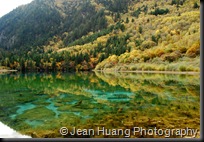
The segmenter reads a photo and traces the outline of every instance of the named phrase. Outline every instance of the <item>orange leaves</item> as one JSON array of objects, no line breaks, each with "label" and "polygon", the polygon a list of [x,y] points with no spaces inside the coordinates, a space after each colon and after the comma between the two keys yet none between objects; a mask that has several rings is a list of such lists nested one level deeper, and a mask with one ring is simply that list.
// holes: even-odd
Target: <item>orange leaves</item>
[{"label": "orange leaves", "polygon": [[198,41],[195,43],[187,50],[186,55],[189,57],[193,57],[193,58],[197,56],[198,55],[200,55],[200,41]]}]

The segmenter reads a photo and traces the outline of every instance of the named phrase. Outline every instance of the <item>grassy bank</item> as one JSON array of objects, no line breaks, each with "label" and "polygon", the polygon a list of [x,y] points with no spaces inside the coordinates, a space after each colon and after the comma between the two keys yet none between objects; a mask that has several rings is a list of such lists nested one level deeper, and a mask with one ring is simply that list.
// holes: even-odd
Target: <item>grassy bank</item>
[{"label": "grassy bank", "polygon": [[124,72],[128,71],[135,72],[141,71],[139,72],[165,72],[163,73],[170,72],[185,72],[183,73],[190,72],[200,72],[200,59],[199,57],[193,58],[189,58],[185,57],[173,62],[163,62],[158,59],[158,58],[150,62],[145,62],[147,63],[142,62],[136,63],[121,63],[117,56],[115,56],[107,59],[98,65],[97,66],[95,70],[112,71]]},{"label": "grassy bank", "polygon": [[185,74],[194,75],[198,75],[201,73],[199,72],[194,72],[190,71],[186,72],[172,71],[142,71],[138,70],[134,71],[116,71],[109,69],[111,70],[94,70],[94,72],[101,72],[112,73],[116,72],[127,73],[148,73],[163,74]]}]

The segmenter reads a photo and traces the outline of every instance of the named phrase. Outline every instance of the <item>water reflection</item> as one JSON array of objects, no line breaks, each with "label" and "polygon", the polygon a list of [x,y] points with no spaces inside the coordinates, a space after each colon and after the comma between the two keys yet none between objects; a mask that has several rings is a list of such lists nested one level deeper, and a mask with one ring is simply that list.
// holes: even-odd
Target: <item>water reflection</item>
[{"label": "water reflection", "polygon": [[[200,85],[199,76],[187,75],[144,74],[124,73],[111,74],[97,73],[67,73],[65,74],[57,73],[55,74],[9,74],[0,76],[0,110],[0,120],[11,127],[20,132],[35,137],[70,137],[70,135],[63,136],[59,133],[59,129],[64,126],[71,129],[74,127],[82,129],[94,129],[98,127],[104,127],[108,129],[118,128],[123,129],[137,127],[149,128],[156,127],[162,129],[169,128],[167,129],[185,128],[200,129]],[[97,135],[85,137],[125,137],[123,136],[109,136]],[[132,137],[148,137],[150,136],[135,135]],[[151,137],[165,137],[156,135]],[[75,135],[71,137],[84,137]],[[175,134],[170,137],[177,137]]]}]

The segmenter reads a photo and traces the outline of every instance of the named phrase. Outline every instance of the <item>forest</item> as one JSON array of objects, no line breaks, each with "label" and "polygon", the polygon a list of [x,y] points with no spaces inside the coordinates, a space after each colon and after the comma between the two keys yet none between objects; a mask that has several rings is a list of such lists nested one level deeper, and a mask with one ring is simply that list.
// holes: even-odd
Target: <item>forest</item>
[{"label": "forest", "polygon": [[0,69],[10,69],[24,72],[33,71],[47,72],[50,71],[92,71],[90,70],[117,71],[155,70],[164,71],[189,71],[200,72],[200,4],[198,0],[168,0],[164,1],[142,0],[131,0],[127,1],[121,0],[96,0],[76,1],[72,0],[68,1],[64,0],[35,0],[28,5],[20,6],[8,14],[0,18]]}]

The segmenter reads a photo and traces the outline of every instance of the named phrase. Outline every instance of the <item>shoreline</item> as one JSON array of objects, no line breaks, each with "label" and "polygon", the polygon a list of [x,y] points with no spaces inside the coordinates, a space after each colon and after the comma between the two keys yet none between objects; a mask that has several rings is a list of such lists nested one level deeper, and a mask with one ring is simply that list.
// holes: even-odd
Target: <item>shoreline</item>
[{"label": "shoreline", "polygon": [[17,70],[0,70],[0,73],[13,72],[17,72]]},{"label": "shoreline", "polygon": [[[200,75],[200,72],[196,72],[190,71],[186,72],[174,71],[138,71],[140,70],[134,71],[120,71],[106,70],[93,70],[91,71],[96,72],[111,73],[147,73],[162,74],[180,74],[195,75]],[[19,71],[17,70],[0,70],[0,73],[15,72]]]},{"label": "shoreline", "polygon": [[186,72],[172,71],[113,71],[109,70],[111,71],[98,70],[94,70],[92,71],[97,72],[112,73],[148,73],[163,74],[180,74],[195,75],[200,75],[200,72]]}]

